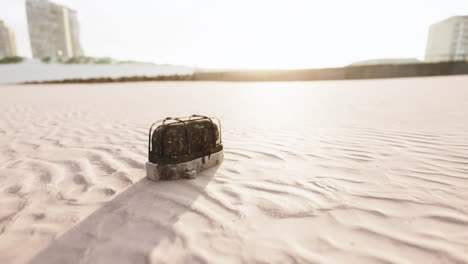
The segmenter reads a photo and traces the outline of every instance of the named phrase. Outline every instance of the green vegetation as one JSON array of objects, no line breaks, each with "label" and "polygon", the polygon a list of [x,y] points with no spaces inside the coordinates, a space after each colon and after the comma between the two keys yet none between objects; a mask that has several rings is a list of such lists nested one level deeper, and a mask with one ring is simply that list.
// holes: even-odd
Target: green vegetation
[{"label": "green vegetation", "polygon": [[112,63],[112,59],[107,57],[103,57],[105,58],[99,58],[94,61],[95,64],[110,64]]},{"label": "green vegetation", "polygon": [[72,57],[65,61],[63,62],[66,64],[88,64],[93,63],[93,61],[94,59],[90,57],[80,56],[76,57]]},{"label": "green vegetation", "polygon": [[23,61],[24,59],[23,57],[15,56],[11,56],[9,57],[5,57],[1,59],[0,60],[0,64],[4,64],[19,63]]},{"label": "green vegetation", "polygon": [[[48,57],[43,57],[40,61],[47,64],[51,63],[72,64],[141,64],[145,62],[131,61],[132,60],[121,61],[115,60],[109,57],[94,57],[80,56],[68,58],[62,57],[54,58],[47,56]],[[19,63],[23,62],[25,59],[24,57],[16,56],[6,57],[0,58],[0,64],[4,64]],[[152,63],[144,63],[147,64],[154,64]]]},{"label": "green vegetation", "polygon": [[60,57],[54,60],[49,57],[44,57],[41,61],[45,63],[49,63],[54,61],[58,63],[69,64],[112,64],[113,62],[114,61],[110,58],[106,57],[98,58],[83,56],[76,56],[78,57],[73,57],[66,59],[67,58]]},{"label": "green vegetation", "polygon": [[51,57],[47,56],[49,57],[45,57],[40,60],[44,63],[50,63],[51,61]]},{"label": "green vegetation", "polygon": [[[131,64],[135,63],[136,64],[140,64],[144,62],[132,61],[131,60],[121,61],[115,60],[109,57],[94,57],[80,56],[76,56],[78,57],[73,57],[66,59],[62,57],[60,57],[54,60],[49,57],[44,57],[41,61],[45,63],[54,62],[66,64]],[[154,64],[152,63],[145,63],[148,64]]]},{"label": "green vegetation", "polygon": [[117,64],[149,64],[154,65],[154,63],[152,62],[143,62],[131,60],[124,60],[122,61],[118,61]]},{"label": "green vegetation", "polygon": [[55,58],[47,57],[42,58],[41,61],[44,63],[51,63],[53,62],[65,64],[144,64],[154,64],[152,63],[147,63],[135,61],[128,60],[124,61],[121,61],[115,60],[109,57],[95,57],[79,56],[75,56],[77,57],[72,57],[68,58],[62,57]]}]

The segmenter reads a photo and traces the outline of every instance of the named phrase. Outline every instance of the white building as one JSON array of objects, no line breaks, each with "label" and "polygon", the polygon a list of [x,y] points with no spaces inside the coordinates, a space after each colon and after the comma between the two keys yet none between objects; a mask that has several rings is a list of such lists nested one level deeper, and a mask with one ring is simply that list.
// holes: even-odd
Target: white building
[{"label": "white building", "polygon": [[454,16],[435,24],[431,25],[428,38],[425,60],[429,62],[446,61],[468,60],[468,16]]},{"label": "white building", "polygon": [[0,20],[0,58],[12,56],[16,56],[16,47],[14,35],[12,31],[6,26],[4,22]]},{"label": "white building", "polygon": [[58,58],[62,57],[67,58],[84,55],[83,54],[79,38],[79,26],[77,18],[77,12],[69,8],[44,0],[26,0],[26,7],[30,39],[32,52],[34,58],[43,58],[45,57]]}]

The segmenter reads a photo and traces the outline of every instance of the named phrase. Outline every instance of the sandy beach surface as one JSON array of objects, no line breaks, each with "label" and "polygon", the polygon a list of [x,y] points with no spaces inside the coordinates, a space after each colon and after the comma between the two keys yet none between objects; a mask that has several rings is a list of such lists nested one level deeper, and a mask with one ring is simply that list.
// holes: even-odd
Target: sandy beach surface
[{"label": "sandy beach surface", "polygon": [[[0,85],[0,263],[387,263],[468,263],[468,76],[329,82],[246,83],[198,82],[163,82],[68,85]],[[223,121],[224,163],[199,175],[196,179],[165,182],[151,182],[145,178],[144,164],[147,159],[147,131],[152,121],[168,116],[184,116],[193,113],[217,116]]]}]

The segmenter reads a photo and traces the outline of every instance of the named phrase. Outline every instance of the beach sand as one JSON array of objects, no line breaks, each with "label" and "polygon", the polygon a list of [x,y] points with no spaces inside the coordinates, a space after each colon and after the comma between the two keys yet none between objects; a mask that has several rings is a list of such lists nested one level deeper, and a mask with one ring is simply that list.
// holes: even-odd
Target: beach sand
[{"label": "beach sand", "polygon": [[[0,263],[182,263],[468,263],[468,76],[447,77],[327,82],[245,83],[201,82],[164,82],[67,85],[2,85],[0,91]],[[193,113],[217,116],[222,120],[225,161],[220,166],[205,171],[195,179],[153,183],[146,179],[144,165],[147,159],[147,131],[152,122],[167,116],[185,116]]]}]

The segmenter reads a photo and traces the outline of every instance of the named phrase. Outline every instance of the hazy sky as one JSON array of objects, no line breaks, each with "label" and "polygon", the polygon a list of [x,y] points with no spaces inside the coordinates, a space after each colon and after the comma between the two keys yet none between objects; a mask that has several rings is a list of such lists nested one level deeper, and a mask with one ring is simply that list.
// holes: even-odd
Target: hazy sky
[{"label": "hazy sky", "polygon": [[[292,68],[342,66],[356,61],[377,58],[408,57],[423,58],[429,25],[450,16],[468,14],[468,0],[333,0],[230,0],[63,0],[56,0],[55,2],[77,10],[81,29],[81,42],[87,56],[107,56],[115,58],[209,67],[241,68]],[[15,31],[19,54],[23,56],[31,56],[29,43],[24,0],[0,0],[0,17]]]}]

